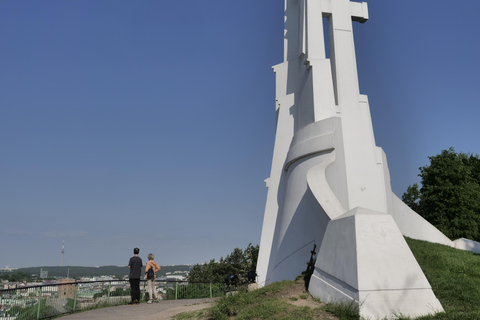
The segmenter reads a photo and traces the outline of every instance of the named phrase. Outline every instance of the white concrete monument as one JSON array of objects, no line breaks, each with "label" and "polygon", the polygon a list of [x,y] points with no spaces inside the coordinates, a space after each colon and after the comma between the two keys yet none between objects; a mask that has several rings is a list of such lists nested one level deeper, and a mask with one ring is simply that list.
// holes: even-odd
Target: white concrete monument
[{"label": "white concrete monument", "polygon": [[316,264],[309,288],[310,293],[323,301],[353,301],[359,305],[361,315],[374,319],[399,314],[414,316],[444,311],[405,241],[403,236],[454,246],[452,241],[403,203],[391,190],[389,172],[385,154],[375,143],[367,96],[359,94],[352,25],[352,21],[365,22],[368,18],[367,4],[345,0],[285,0],[284,62],[274,67],[276,78],[277,124],[271,176],[266,180],[268,191],[257,270],[259,286],[286,279],[293,279],[304,271],[314,245],[318,248]]}]

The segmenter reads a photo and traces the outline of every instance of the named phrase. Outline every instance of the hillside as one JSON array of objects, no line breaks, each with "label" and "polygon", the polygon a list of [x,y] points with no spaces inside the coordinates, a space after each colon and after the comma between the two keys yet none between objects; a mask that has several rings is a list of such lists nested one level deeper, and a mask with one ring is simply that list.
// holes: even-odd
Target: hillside
[{"label": "hillside", "polygon": [[[180,320],[193,319],[198,320],[215,319],[213,320],[240,318],[245,319],[280,319],[284,320],[305,319],[319,320],[328,319],[350,320],[359,319],[358,314],[348,305],[344,306],[332,304],[326,304],[313,300],[309,294],[304,292],[302,281],[285,281],[274,283],[263,288],[252,292],[243,292],[220,299],[215,305],[210,308],[199,311],[185,313],[177,315],[175,319]],[[459,250],[442,245],[406,238],[408,244],[431,285],[436,297],[440,300],[445,312],[430,316],[421,317],[416,320],[475,320],[480,319],[480,261],[480,255],[471,252]],[[396,320],[407,320],[408,318],[400,316]]]},{"label": "hillside", "polygon": [[260,289],[250,292],[246,292],[240,291],[236,294],[228,296],[217,301],[212,307],[205,309],[177,314],[173,319],[182,320],[190,319],[197,320],[244,319],[269,319],[296,320],[300,319],[311,320],[336,320],[340,319],[332,314],[331,307],[314,299],[306,292],[303,280],[297,280],[295,281],[287,281],[277,282]]},{"label": "hillside", "polygon": [[[129,274],[129,270],[127,266],[104,266],[94,267],[72,266],[38,266],[40,267],[19,268],[13,272],[24,272],[28,274],[33,274],[40,275],[40,270],[48,271],[48,277],[67,277],[67,273],[70,278],[85,277],[110,276],[121,278]],[[177,271],[189,271],[190,267],[189,265],[175,265],[173,266],[160,266],[161,270],[157,274],[157,276],[165,276],[167,273]]]}]

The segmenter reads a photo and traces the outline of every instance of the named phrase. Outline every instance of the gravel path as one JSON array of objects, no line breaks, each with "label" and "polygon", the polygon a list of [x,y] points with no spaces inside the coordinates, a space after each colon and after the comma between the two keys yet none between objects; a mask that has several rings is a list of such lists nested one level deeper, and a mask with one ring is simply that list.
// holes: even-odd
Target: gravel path
[{"label": "gravel path", "polygon": [[153,304],[142,303],[138,305],[125,305],[113,307],[102,308],[78,313],[61,317],[62,320],[89,320],[93,319],[112,320],[129,320],[133,319],[138,320],[167,320],[179,313],[203,309],[209,307],[213,301],[213,299],[193,299],[191,300],[164,300]]}]

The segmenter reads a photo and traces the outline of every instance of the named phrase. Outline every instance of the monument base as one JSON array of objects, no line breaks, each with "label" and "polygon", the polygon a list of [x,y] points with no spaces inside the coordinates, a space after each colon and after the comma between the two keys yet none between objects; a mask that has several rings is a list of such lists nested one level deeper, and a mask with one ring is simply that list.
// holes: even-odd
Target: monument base
[{"label": "monument base", "polygon": [[328,283],[322,279],[312,275],[309,291],[311,295],[320,299],[325,302],[331,302],[349,304],[353,304],[359,308],[360,315],[366,319],[382,319],[397,315],[414,318],[443,311],[441,304],[430,289],[426,289],[369,291],[357,291],[353,298]]},{"label": "monument base", "polygon": [[419,266],[392,217],[388,214],[357,207],[329,223],[317,257],[314,273],[310,281],[309,290],[312,296],[324,302],[353,303],[357,305],[361,316],[371,319],[380,319],[398,316],[416,317],[444,311],[441,305],[435,296],[428,281]]}]

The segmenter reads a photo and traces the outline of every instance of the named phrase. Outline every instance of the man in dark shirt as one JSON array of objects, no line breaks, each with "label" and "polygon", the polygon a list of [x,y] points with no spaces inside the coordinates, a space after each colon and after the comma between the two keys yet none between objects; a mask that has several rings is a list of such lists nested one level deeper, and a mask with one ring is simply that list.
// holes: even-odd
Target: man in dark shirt
[{"label": "man in dark shirt", "polygon": [[130,258],[128,266],[130,270],[129,278],[131,293],[131,302],[128,304],[138,304],[140,300],[140,283],[142,263],[142,259],[138,256],[139,252],[139,248],[134,248],[134,256]]}]

